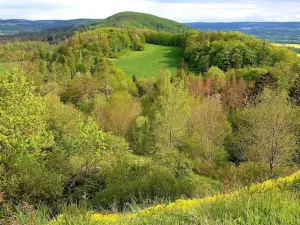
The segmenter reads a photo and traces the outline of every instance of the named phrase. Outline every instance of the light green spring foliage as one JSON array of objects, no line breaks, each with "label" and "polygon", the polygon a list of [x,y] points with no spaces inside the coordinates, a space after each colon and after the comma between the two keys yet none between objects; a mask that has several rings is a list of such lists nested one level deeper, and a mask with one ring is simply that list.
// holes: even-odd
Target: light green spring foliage
[{"label": "light green spring foliage", "polygon": [[[155,113],[154,121],[152,122],[153,130],[155,137],[157,147],[166,148],[171,148],[178,147],[186,135],[187,121],[189,112],[188,99],[188,93],[182,80],[177,83],[170,83],[171,76],[166,72],[162,72],[160,79],[158,80],[159,94],[154,104],[157,109]],[[161,144],[163,146],[158,146]]]},{"label": "light green spring foliage", "polygon": [[183,53],[181,48],[177,47],[163,46],[147,44],[145,50],[143,51],[132,52],[132,50],[125,55],[113,61],[116,66],[124,71],[126,77],[130,78],[134,75],[137,77],[142,77],[146,78],[151,77],[156,77],[159,70],[170,70],[173,76],[175,75],[181,58],[182,58]]},{"label": "light green spring foliage", "polygon": [[[189,112],[188,99],[188,93],[182,81],[171,83],[171,74],[167,71],[161,71],[160,76],[156,84],[159,90],[157,93],[149,93],[142,101],[142,113],[143,117],[139,117],[136,124],[139,132],[137,134],[138,146],[142,147],[141,143],[145,143],[144,151],[156,152],[158,149],[162,150],[171,149],[179,147],[187,133],[187,120]],[[147,135],[143,132],[148,132],[148,135]],[[145,139],[141,139],[142,135]]]},{"label": "light green spring foliage", "polygon": [[71,143],[69,143],[70,139],[67,138],[71,135],[75,136],[77,133],[78,123],[84,120],[84,114],[79,111],[71,104],[65,104],[61,103],[59,96],[54,93],[50,93],[45,96],[46,110],[46,115],[45,119],[48,125],[48,128],[54,136],[55,144],[58,149],[63,152],[71,150]]},{"label": "light green spring foliage", "polygon": [[1,64],[0,66],[0,72],[4,72],[5,70],[5,69]]},{"label": "light green spring foliage", "polygon": [[223,148],[224,139],[231,133],[230,125],[227,120],[227,116],[224,111],[222,105],[220,98],[211,96],[203,99],[190,99],[191,112],[189,117],[188,130],[190,138],[187,143],[188,149],[189,154],[193,157],[199,157],[204,159],[211,165],[224,157],[220,156],[222,155],[225,157],[226,154]]},{"label": "light green spring foliage", "polygon": [[236,143],[241,142],[236,146],[240,149],[238,154],[250,160],[264,162],[269,164],[271,171],[276,167],[289,164],[296,149],[296,141],[295,130],[299,121],[296,110],[288,102],[286,94],[279,91],[273,91],[269,89],[265,89],[265,91],[260,95],[256,104],[238,112],[235,116],[236,116],[240,128],[239,129],[236,135]]},{"label": "light green spring foliage", "polygon": [[[272,162],[271,166],[276,168],[274,175],[283,175],[276,170],[286,170],[291,168],[281,168],[277,165],[286,166],[293,157],[295,137],[290,123],[295,121],[293,109],[288,105],[283,96],[263,96],[258,104],[242,110],[245,133],[238,131],[231,136],[223,106],[235,100],[230,93],[236,93],[235,85],[247,86],[242,83],[229,81],[234,72],[237,78],[246,77],[253,81],[265,73],[265,69],[251,67],[275,66],[270,71],[279,71],[279,87],[288,88],[298,73],[293,54],[278,50],[252,38],[236,33],[213,32],[207,33],[193,31],[186,34],[152,33],[144,30],[107,28],[78,33],[67,42],[58,46],[46,45],[39,43],[14,43],[5,47],[6,54],[1,56],[1,63],[11,61],[21,67],[27,79],[39,87],[35,91],[24,77],[16,72],[8,73],[1,78],[0,94],[0,148],[0,199],[4,195],[5,206],[25,201],[36,206],[41,200],[55,212],[60,212],[60,206],[70,200],[77,202],[83,200],[93,208],[121,209],[134,200],[139,204],[161,198],[171,199],[200,197],[214,193],[221,187],[230,191],[234,186],[266,179],[270,175],[266,163]],[[195,79],[193,88],[198,89],[199,101],[194,105],[188,102],[188,73],[186,63],[207,75],[209,80]],[[242,137],[236,145],[244,152],[242,160],[234,158],[232,152],[227,151],[231,161],[239,163],[244,160],[259,161],[254,163],[243,163],[237,168],[231,165],[224,150],[224,140],[228,133],[233,139]],[[185,58],[180,62],[182,70],[174,77],[182,52],[182,48],[150,45],[142,52],[144,42],[174,46],[184,46]],[[115,60],[116,64],[123,63],[127,78],[135,75],[136,79],[125,79],[125,74],[114,66],[111,60],[131,51],[139,51]],[[159,69],[171,69],[171,73],[162,71],[158,79],[139,79],[145,77],[156,76]],[[206,89],[206,94],[219,93],[221,100],[205,96]],[[272,137],[265,131],[269,128],[276,131]],[[166,218],[167,223],[180,223],[176,220]],[[231,112],[244,104],[235,105]],[[272,140],[276,145],[267,146]],[[43,93],[44,101],[37,93]],[[141,102],[142,114],[138,109]],[[73,223],[83,222],[82,218]]]},{"label": "light green spring foliage", "polygon": [[22,74],[15,70],[16,71],[3,73],[0,78],[0,125],[0,136],[1,150],[6,151],[13,151],[15,153],[26,154],[27,156],[31,155],[34,157],[39,155],[40,148],[45,147],[45,148],[51,146],[53,142],[52,136],[46,130],[46,124],[44,120],[45,110],[45,105],[41,97],[33,94],[33,89],[30,84]]},{"label": "light green spring foliage", "polygon": [[223,79],[226,77],[224,72],[217,67],[216,66],[213,66],[207,71],[206,76],[207,78],[216,79],[216,80]]},{"label": "light green spring foliage", "polygon": [[250,159],[259,160],[269,163],[271,170],[276,166],[285,165],[291,160],[291,156],[295,153],[296,147],[296,137],[294,132],[298,122],[296,112],[288,102],[287,97],[285,93],[277,93],[268,89],[266,89],[260,97],[259,102],[255,107],[249,109],[249,120],[251,128],[248,132],[251,139],[252,143],[249,147],[249,151],[248,154]]},{"label": "light green spring foliage", "polygon": [[0,144],[1,148],[0,155],[0,160],[1,164],[0,171],[0,190],[6,193],[7,197],[12,199],[19,195],[18,200],[22,199],[24,200],[38,196],[48,199],[53,194],[58,194],[60,187],[60,177],[45,168],[44,164],[40,160],[47,155],[42,149],[47,149],[53,145],[53,137],[51,133],[47,132],[47,126],[44,119],[45,113],[45,104],[41,97],[33,94],[33,89],[30,84],[20,72],[16,71],[1,74],[0,79]]},{"label": "light green spring foliage", "polygon": [[126,136],[130,125],[133,120],[137,117],[140,112],[140,106],[139,102],[134,100],[130,94],[126,91],[117,91],[110,95],[108,100],[105,99],[105,96],[101,95],[96,95],[94,103],[94,109],[92,113],[94,119],[104,131],[110,131],[119,136],[124,137]]}]

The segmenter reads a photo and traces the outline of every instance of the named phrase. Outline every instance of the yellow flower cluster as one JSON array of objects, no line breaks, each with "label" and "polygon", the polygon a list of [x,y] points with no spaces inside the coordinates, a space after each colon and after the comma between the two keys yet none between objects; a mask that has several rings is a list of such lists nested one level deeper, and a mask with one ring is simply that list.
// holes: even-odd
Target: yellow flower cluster
[{"label": "yellow flower cluster", "polygon": [[[113,223],[121,224],[125,224],[129,221],[135,219],[140,216],[145,216],[168,211],[188,211],[193,209],[203,204],[209,204],[214,203],[218,201],[224,200],[231,199],[235,197],[244,192],[249,192],[265,191],[271,188],[284,186],[293,182],[296,180],[300,179],[300,171],[299,171],[288,177],[282,178],[275,180],[268,180],[262,183],[252,185],[231,193],[229,194],[221,194],[203,198],[199,199],[192,199],[186,200],[180,199],[174,202],[167,204],[156,205],[143,210],[138,213],[129,213],[124,215],[118,214],[106,214],[92,213],[90,219],[91,221],[100,222],[106,224],[115,224]],[[62,220],[63,216],[61,215],[56,218],[56,223],[52,223],[48,225],[58,225],[61,220]]]},{"label": "yellow flower cluster", "polygon": [[300,45],[298,44],[287,44],[273,43],[274,46],[281,47],[288,47],[295,48],[299,49],[300,47]]}]

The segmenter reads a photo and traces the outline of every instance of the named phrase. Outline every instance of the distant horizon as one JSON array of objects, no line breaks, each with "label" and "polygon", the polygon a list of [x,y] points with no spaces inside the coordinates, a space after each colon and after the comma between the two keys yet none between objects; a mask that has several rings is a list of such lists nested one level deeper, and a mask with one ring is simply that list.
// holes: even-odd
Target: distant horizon
[{"label": "distant horizon", "polygon": [[299,0],[287,0],[283,2],[279,0],[194,0],[111,0],[104,3],[103,1],[87,0],[83,1],[75,0],[12,0],[0,0],[0,14],[2,20],[13,19],[40,20],[69,20],[79,18],[102,19],[119,12],[128,11],[147,13],[183,23],[198,22],[271,22],[300,22],[300,4]]},{"label": "distant horizon", "polygon": [[[179,23],[185,24],[194,23],[300,23],[300,21],[245,21],[201,21],[202,20],[196,21],[198,20],[193,21],[189,21],[183,22],[168,18],[162,16],[158,16],[150,13],[146,13],[144,14],[148,14],[152,15],[166,19],[175,21]],[[107,17],[101,18],[91,18],[87,17],[85,18],[81,18],[63,19],[36,19],[16,18],[0,18],[0,21],[21,20],[28,21],[63,21],[82,20],[103,20],[111,16],[115,15],[119,13],[126,12],[126,11],[121,11]],[[145,12],[135,12],[138,13],[143,13]],[[127,11],[129,12],[134,12],[132,11]]]}]

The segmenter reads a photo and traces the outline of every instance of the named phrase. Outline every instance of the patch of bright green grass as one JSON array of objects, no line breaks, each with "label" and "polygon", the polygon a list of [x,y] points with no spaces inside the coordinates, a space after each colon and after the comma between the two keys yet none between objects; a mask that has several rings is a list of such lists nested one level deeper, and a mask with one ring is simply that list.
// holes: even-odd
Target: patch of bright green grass
[{"label": "patch of bright green grass", "polygon": [[158,70],[168,70],[174,75],[175,75],[181,58],[183,57],[183,49],[179,47],[175,47],[163,46],[147,44],[145,50],[137,52],[131,51],[126,54],[118,59],[113,60],[116,66],[122,70],[125,73],[126,77],[130,78],[134,75],[137,77],[156,77]]},{"label": "patch of bright green grass", "polygon": [[5,71],[5,69],[1,64],[0,67],[0,73]]}]

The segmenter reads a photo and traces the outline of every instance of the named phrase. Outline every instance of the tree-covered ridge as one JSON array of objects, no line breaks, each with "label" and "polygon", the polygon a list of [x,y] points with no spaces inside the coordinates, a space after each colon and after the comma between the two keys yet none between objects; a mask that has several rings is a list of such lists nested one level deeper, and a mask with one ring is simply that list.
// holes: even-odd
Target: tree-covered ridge
[{"label": "tree-covered ridge", "polygon": [[225,71],[247,67],[255,67],[274,66],[278,63],[284,61],[289,62],[298,60],[295,54],[285,49],[275,47],[265,41],[256,39],[256,38],[237,32],[229,32],[227,33],[222,31],[216,32],[201,32],[191,31],[186,36],[186,40],[184,45],[185,49],[185,58],[187,62],[189,62],[192,67],[201,72],[205,72],[212,66],[216,66]]},{"label": "tree-covered ridge", "polygon": [[185,32],[191,29],[187,26],[178,22],[173,21],[168,19],[166,19],[149,14],[134,12],[122,12],[111,16],[104,20],[100,22],[98,26],[111,27],[130,27],[150,29],[156,31],[163,31],[175,33]]},{"label": "tree-covered ridge", "polygon": [[12,35],[24,32],[29,32],[33,31],[34,32],[38,31],[56,29],[61,28],[65,28],[81,26],[87,26],[98,23],[102,20],[98,19],[85,19],[63,20],[39,20],[35,21],[18,19],[14,19],[10,20],[0,20],[0,35]]},{"label": "tree-covered ridge", "polygon": [[146,42],[154,44],[172,46],[181,46],[184,50],[184,59],[192,72],[199,73],[206,73],[211,66],[216,66],[225,72],[231,69],[237,69],[249,67],[272,67],[281,62],[288,62],[293,63],[299,61],[296,54],[286,49],[277,47],[266,41],[238,32],[232,32],[216,31],[212,32],[190,31],[183,34],[173,34],[165,32],[160,32],[146,31],[144,33]]},{"label": "tree-covered ridge", "polygon": [[57,43],[65,40],[71,37],[78,32],[92,30],[96,28],[107,28],[111,27],[149,29],[155,31],[162,31],[174,33],[182,33],[192,29],[185,25],[171,20],[170,20],[144,13],[130,12],[122,12],[103,19],[88,19],[66,20],[57,21],[53,20],[45,21],[10,20],[0,20],[0,39],[5,40],[12,40],[12,39],[24,41],[30,40],[33,41],[43,41],[53,43]]}]

